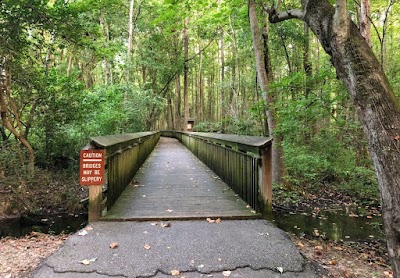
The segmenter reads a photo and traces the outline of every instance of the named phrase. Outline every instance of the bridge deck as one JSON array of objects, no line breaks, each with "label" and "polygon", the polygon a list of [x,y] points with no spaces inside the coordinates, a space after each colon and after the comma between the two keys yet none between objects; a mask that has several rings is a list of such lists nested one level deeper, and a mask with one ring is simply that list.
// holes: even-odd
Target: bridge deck
[{"label": "bridge deck", "polygon": [[167,138],[161,138],[155,149],[131,182],[108,213],[102,220],[158,220],[211,218],[238,219],[260,218],[260,214],[255,214],[240,197],[239,197],[206,166],[189,151],[175,139]]}]

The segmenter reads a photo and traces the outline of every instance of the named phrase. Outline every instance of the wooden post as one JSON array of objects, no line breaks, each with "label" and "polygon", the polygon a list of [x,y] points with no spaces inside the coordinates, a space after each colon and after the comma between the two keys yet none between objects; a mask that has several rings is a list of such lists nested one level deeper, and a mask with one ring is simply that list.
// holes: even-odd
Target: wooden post
[{"label": "wooden post", "polygon": [[101,215],[102,194],[102,189],[103,185],[92,185],[94,186],[89,186],[89,210],[88,221],[91,222],[97,221],[100,219]]},{"label": "wooden post", "polygon": [[263,209],[264,213],[268,213],[272,211],[272,146],[270,143],[269,145],[262,149],[261,150],[262,165],[261,168],[261,192],[263,204],[264,208]]}]

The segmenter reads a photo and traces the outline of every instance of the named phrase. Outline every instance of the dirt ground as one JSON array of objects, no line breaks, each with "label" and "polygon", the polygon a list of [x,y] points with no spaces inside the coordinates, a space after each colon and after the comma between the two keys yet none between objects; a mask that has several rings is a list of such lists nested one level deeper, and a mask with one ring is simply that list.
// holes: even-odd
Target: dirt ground
[{"label": "dirt ground", "polygon": [[65,235],[59,235],[55,236],[33,232],[32,233],[21,238],[11,238],[9,237],[0,239],[0,278],[16,278],[14,277],[22,278],[29,277],[33,270],[41,263],[43,259],[49,256],[59,248],[64,242],[64,240],[69,236]]},{"label": "dirt ground", "polygon": [[393,278],[387,255],[381,252],[385,252],[386,248],[382,243],[367,244],[363,243],[335,242],[327,240],[300,238],[290,234],[292,240],[303,255],[311,264],[316,265],[322,270],[321,277],[353,278]]}]

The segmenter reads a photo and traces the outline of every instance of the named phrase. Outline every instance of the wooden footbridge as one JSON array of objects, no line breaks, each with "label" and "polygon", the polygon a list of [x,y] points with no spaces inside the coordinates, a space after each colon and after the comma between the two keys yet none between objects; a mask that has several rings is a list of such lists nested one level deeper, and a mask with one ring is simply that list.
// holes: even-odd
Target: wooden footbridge
[{"label": "wooden footbridge", "polygon": [[[153,277],[157,278],[174,277],[213,277],[218,278],[229,277],[246,278],[283,277],[304,278],[317,277],[285,233],[264,219],[255,219],[271,207],[271,142],[270,138],[215,134],[164,131],[117,135],[92,138],[88,147],[101,150],[81,152],[100,155],[82,155],[87,161],[86,169],[101,172],[97,159],[106,157],[106,183],[102,185],[90,185],[89,226],[67,239],[64,245],[38,267],[32,275],[36,278],[59,277]],[[103,179],[91,179],[86,181],[103,181]]]},{"label": "wooden footbridge", "polygon": [[112,221],[181,220],[213,218],[230,219],[250,219],[259,217],[264,213],[270,210],[272,197],[271,139],[264,137],[231,135],[208,133],[162,131],[114,135],[91,138],[87,149],[101,149],[105,151],[106,171],[106,181],[103,186],[89,186],[89,221],[104,220]]}]

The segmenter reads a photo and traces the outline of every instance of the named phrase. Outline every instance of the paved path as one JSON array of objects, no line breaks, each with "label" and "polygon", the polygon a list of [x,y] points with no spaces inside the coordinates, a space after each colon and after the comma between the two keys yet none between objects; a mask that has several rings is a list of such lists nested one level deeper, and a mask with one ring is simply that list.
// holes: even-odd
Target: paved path
[{"label": "paved path", "polygon": [[[232,271],[230,277],[262,278],[269,277],[313,277],[313,273],[308,269],[303,258],[299,253],[294,245],[287,237],[285,233],[266,221],[262,220],[224,220],[219,223],[209,223],[205,221],[169,221],[170,227],[164,227],[158,222],[131,222],[98,222],[93,224],[91,229],[86,236],[73,235],[66,241],[65,245],[52,256],[35,272],[34,277],[170,277],[173,270],[178,270],[181,274],[177,277],[223,277],[224,271]],[[79,261],[97,259],[89,265],[84,265]],[[114,242],[118,243],[118,247],[114,249],[108,247]],[[280,267],[283,272],[282,276],[279,271]]]},{"label": "paved path", "polygon": [[228,219],[239,219],[260,218],[240,197],[214,173],[198,159],[186,148],[175,139],[169,138],[161,138],[155,149],[134,178],[132,183],[127,187],[111,210],[106,215],[105,220],[156,220],[185,219],[204,219],[208,217]]},{"label": "paved path", "polygon": [[[94,223],[84,229],[86,235],[73,234],[65,243],[63,247],[50,257],[34,272],[33,277],[39,278],[56,277],[87,277],[91,278],[110,277],[184,277],[188,278],[207,277],[263,278],[268,277],[316,277],[285,233],[266,220],[258,219],[248,219],[257,216],[222,182],[207,168],[176,141],[164,138],[134,179],[134,183],[128,187],[104,221]],[[205,217],[221,217],[221,223],[211,223]],[[117,222],[111,220],[142,220]],[[232,218],[246,219],[248,220],[227,220]],[[175,158],[169,157],[168,152],[174,154]],[[193,219],[185,221],[179,219]],[[114,248],[109,247],[114,243]]]}]

